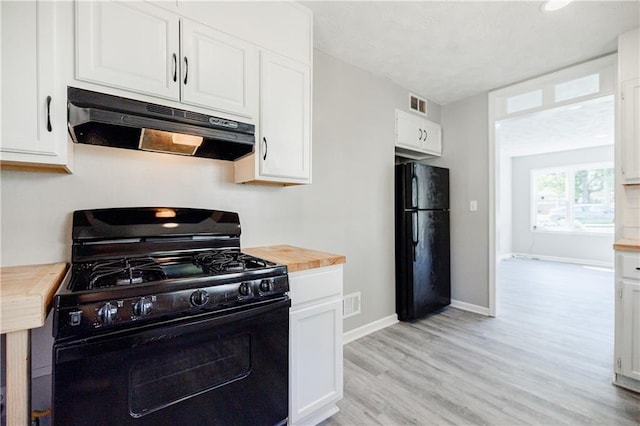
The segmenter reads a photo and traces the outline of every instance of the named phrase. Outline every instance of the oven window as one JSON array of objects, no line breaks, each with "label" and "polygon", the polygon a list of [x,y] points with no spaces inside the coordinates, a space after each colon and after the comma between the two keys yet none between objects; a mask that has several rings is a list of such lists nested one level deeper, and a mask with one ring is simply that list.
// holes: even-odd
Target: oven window
[{"label": "oven window", "polygon": [[132,365],[129,374],[129,404],[130,414],[134,417],[141,417],[167,406],[225,385],[248,376],[251,370],[251,336],[246,334],[225,337],[184,349],[176,348],[159,355],[149,357]]}]

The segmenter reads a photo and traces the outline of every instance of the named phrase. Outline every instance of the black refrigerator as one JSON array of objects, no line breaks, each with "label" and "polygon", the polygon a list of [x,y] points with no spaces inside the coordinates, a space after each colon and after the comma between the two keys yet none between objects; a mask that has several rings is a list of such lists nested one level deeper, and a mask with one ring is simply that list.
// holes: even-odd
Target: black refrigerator
[{"label": "black refrigerator", "polygon": [[399,320],[408,321],[417,319],[450,304],[450,268],[449,169],[410,162],[396,165],[395,176],[395,214],[396,228],[395,232],[396,258],[396,308]]}]

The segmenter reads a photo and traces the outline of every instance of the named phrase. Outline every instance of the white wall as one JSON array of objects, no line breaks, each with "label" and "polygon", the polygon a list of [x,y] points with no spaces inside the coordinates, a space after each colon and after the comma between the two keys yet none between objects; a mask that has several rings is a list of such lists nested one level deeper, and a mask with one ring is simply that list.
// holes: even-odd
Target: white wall
[{"label": "white wall", "polygon": [[503,153],[499,153],[499,176],[497,177],[498,183],[498,193],[496,199],[496,221],[499,225],[497,227],[496,249],[498,259],[509,257],[512,252],[512,224],[513,220],[512,207],[512,167],[511,158]]},{"label": "white wall", "polygon": [[[443,154],[441,158],[423,161],[427,164],[450,168],[451,249],[452,287],[452,299],[485,308],[489,306],[488,295],[488,201],[489,197],[488,184],[488,111],[487,92],[443,107],[442,108],[443,144]],[[479,209],[472,213],[469,208],[469,200],[477,200]]]},{"label": "white wall", "polygon": [[613,266],[613,234],[595,235],[562,234],[545,232],[534,232],[530,231],[531,209],[531,169],[579,164],[594,163],[613,161],[614,151],[613,146],[603,146],[570,151],[519,157],[513,157],[512,162],[512,196],[513,234],[512,249],[514,253],[530,255],[537,257],[547,257],[578,261]]},{"label": "white wall", "polygon": [[[178,206],[208,208],[236,211],[240,214],[243,247],[283,243],[343,254],[348,258],[345,267],[345,294],[360,291],[362,295],[362,313],[345,321],[345,332],[395,313],[393,185],[394,149],[394,109],[408,106],[408,91],[387,81],[316,50],[314,60],[313,151],[313,185],[282,188],[233,184],[233,163],[221,161],[75,144],[75,171],[70,175],[1,170],[1,265],[70,261],[71,214],[73,210],[125,206]],[[34,374],[47,370],[50,357],[51,331],[49,324],[33,334]],[[440,106],[429,103],[430,120],[440,122]]]}]

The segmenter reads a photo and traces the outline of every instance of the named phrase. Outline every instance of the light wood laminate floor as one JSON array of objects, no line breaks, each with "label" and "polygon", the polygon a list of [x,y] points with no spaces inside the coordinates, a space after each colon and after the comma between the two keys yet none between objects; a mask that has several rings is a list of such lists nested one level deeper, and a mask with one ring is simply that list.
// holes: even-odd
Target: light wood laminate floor
[{"label": "light wood laminate floor", "polygon": [[510,259],[501,263],[499,270],[498,301],[498,317],[490,318],[448,307],[439,313],[412,323],[399,323],[344,346],[344,399],[339,403],[340,411],[321,425],[404,425],[640,425],[640,395],[612,385],[614,305],[614,279],[612,271],[575,265],[529,260]]}]

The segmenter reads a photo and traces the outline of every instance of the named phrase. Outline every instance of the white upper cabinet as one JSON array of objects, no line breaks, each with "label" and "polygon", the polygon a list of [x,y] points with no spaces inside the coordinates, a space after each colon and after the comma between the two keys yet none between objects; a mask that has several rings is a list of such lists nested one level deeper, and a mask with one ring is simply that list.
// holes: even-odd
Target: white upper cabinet
[{"label": "white upper cabinet", "polygon": [[99,91],[98,85],[111,88],[110,94],[126,96],[130,93],[142,94],[141,98],[152,97],[166,99],[165,104],[178,107],[182,104],[257,125],[255,152],[235,162],[235,181],[241,183],[255,182],[290,185],[311,183],[311,111],[312,13],[302,6],[289,2],[204,2],[76,1],[76,66],[75,81],[81,88]]},{"label": "white upper cabinet", "polygon": [[81,80],[173,100],[178,100],[180,95],[179,74],[179,17],[151,4],[140,2],[87,1],[77,1],[76,6],[76,45],[77,49],[76,68],[76,77]]},{"label": "white upper cabinet", "polygon": [[618,55],[619,113],[619,131],[622,157],[621,159],[622,183],[626,185],[631,184],[640,184],[640,28],[619,35],[618,43]]},{"label": "white upper cabinet", "polygon": [[146,2],[81,1],[77,3],[77,79],[110,87],[166,99],[248,118],[254,117],[257,101],[257,77],[256,68],[257,48],[250,43]]},{"label": "white upper cabinet", "polygon": [[257,93],[255,73],[257,50],[253,45],[231,36],[187,19],[182,20],[182,102],[206,108],[213,106],[221,110],[249,117],[253,116]]},{"label": "white upper cabinet", "polygon": [[[264,19],[251,30],[258,34],[277,33],[277,36],[264,37],[266,45],[261,45],[258,64],[259,86],[259,110],[255,153],[235,161],[235,182],[240,183],[261,183],[280,185],[310,184],[312,179],[311,91],[312,83],[312,15],[310,11],[298,5],[285,2],[273,3],[259,3],[225,2],[224,7],[239,8],[242,4],[255,6],[261,12],[263,17],[269,16],[271,19]],[[249,15],[248,22],[258,22],[256,12],[252,11]],[[211,3],[209,7],[218,7],[221,3]]]},{"label": "white upper cabinet", "polygon": [[640,78],[629,80],[621,84],[621,129],[623,172],[623,176],[624,184],[640,184]]},{"label": "white upper cabinet", "polygon": [[0,160],[3,166],[12,165],[26,165],[58,169],[64,171],[69,171],[70,158],[66,135],[66,94],[56,84],[58,76],[56,62],[55,28],[56,20],[56,7],[54,2],[44,1],[1,1],[0,5],[1,23],[1,59],[2,63],[1,84]]},{"label": "white upper cabinet", "polygon": [[441,126],[438,124],[412,114],[406,113],[396,109],[395,118],[396,129],[395,138],[396,155],[414,159],[420,159],[435,156],[440,156],[442,151],[441,138]]},{"label": "white upper cabinet", "polygon": [[260,173],[261,177],[285,178],[295,182],[308,183],[310,179],[310,72],[309,66],[263,51],[260,56],[260,139],[259,143]]},{"label": "white upper cabinet", "polygon": [[312,54],[312,39],[313,35],[312,26],[313,17],[310,10],[296,2],[288,1],[210,1],[178,0],[176,8],[173,2],[156,1],[157,4],[162,4],[169,9],[178,11],[183,16],[239,38],[253,43],[261,48],[274,52],[303,63],[311,64]]}]

